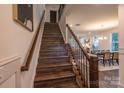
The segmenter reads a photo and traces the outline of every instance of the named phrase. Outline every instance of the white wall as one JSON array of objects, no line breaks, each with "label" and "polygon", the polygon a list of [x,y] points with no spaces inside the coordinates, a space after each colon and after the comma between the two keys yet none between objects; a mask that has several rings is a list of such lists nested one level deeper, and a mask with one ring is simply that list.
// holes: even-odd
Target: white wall
[{"label": "white wall", "polygon": [[[19,24],[13,21],[12,9],[12,5],[11,4],[5,5],[6,4],[1,4],[0,7],[1,14],[0,17],[1,22],[0,23],[0,59],[7,58],[14,55],[19,55],[21,58],[21,64],[23,65],[25,62],[25,58],[29,50],[29,48],[32,43],[32,41],[36,33],[35,33],[37,29],[39,23],[44,9],[44,5],[34,5],[33,9],[34,11],[34,30],[35,31],[31,32],[24,28]],[[26,72],[22,73],[22,84],[23,86],[21,87],[31,87],[32,85],[30,84],[34,76],[34,73],[36,62],[35,64],[36,60],[37,59],[33,59],[35,60],[33,64],[33,60],[31,66],[33,66],[29,68],[34,68],[28,71],[30,72]],[[33,65],[34,63],[35,65]]]},{"label": "white wall", "polygon": [[123,13],[124,9],[124,4],[120,5],[119,6],[119,58],[120,68],[119,72],[120,76],[120,86],[123,87],[124,87],[124,11]]}]

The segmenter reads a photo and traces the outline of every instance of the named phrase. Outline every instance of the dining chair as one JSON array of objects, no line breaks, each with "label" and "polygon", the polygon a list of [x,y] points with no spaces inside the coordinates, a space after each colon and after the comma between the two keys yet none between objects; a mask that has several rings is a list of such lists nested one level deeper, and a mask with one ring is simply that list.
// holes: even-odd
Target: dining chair
[{"label": "dining chair", "polygon": [[118,52],[114,52],[113,55],[112,60],[113,64],[115,60],[118,65],[119,65],[119,53]]},{"label": "dining chair", "polygon": [[104,67],[107,61],[108,62],[110,67],[111,63],[112,59],[111,61],[111,56],[110,52],[106,52],[104,53],[103,62]]}]

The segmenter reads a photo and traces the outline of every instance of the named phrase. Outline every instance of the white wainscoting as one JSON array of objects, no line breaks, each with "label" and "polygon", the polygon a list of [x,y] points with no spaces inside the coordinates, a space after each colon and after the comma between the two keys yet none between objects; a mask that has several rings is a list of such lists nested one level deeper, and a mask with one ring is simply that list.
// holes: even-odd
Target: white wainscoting
[{"label": "white wainscoting", "polygon": [[119,53],[120,55],[124,55],[124,47],[120,47],[119,49]]},{"label": "white wainscoting", "polygon": [[12,56],[14,57],[10,57],[5,59],[0,60],[0,88],[12,88],[19,87],[17,88],[21,87],[20,71],[20,66],[21,68],[20,63],[20,57],[18,56]]},{"label": "white wainscoting", "polygon": [[120,46],[119,49],[119,86],[120,88],[124,88],[124,47],[122,46]]}]

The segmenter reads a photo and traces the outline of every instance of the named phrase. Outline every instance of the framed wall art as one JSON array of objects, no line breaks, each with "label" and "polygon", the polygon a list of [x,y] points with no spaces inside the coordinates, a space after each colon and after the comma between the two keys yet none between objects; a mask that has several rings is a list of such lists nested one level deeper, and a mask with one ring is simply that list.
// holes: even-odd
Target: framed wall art
[{"label": "framed wall art", "polygon": [[30,31],[33,31],[33,5],[31,4],[14,4],[13,7],[13,17],[14,21],[15,21]]}]

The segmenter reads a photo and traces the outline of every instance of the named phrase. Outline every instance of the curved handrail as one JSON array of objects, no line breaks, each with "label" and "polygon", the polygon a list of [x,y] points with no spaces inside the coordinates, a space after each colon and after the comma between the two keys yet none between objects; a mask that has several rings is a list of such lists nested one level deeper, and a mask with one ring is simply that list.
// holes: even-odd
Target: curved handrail
[{"label": "curved handrail", "polygon": [[[74,62],[75,66],[76,64],[75,70],[79,72],[79,74],[76,74],[77,78],[80,74],[81,79],[78,80],[83,83],[79,84],[80,85],[84,84],[82,85],[85,87],[93,87],[91,88],[95,87],[93,88],[99,87],[99,77],[98,64],[98,60],[97,56],[91,55],[88,54],[81,44],[79,40],[72,30],[69,26],[70,25],[66,24],[69,33],[68,35],[69,37],[70,33],[73,38],[75,43],[68,42],[68,46],[69,48],[67,49],[70,49],[69,56],[71,57],[70,60],[72,62]],[[70,47],[74,44],[75,45],[74,47]],[[70,38],[68,37],[68,39],[72,39]]]},{"label": "curved handrail", "polygon": [[36,43],[38,38],[38,36],[40,32],[40,26],[43,20],[45,14],[45,10],[43,13],[38,27],[37,30],[33,43],[29,52],[26,63],[25,65],[21,67],[21,71],[28,71],[30,67],[31,61],[32,60],[33,54],[35,50]]},{"label": "curved handrail", "polygon": [[90,57],[86,51],[82,46],[80,42],[77,37],[69,26],[70,25],[66,24],[67,27],[71,33],[78,44],[81,49],[88,60],[89,61],[90,61]]}]

